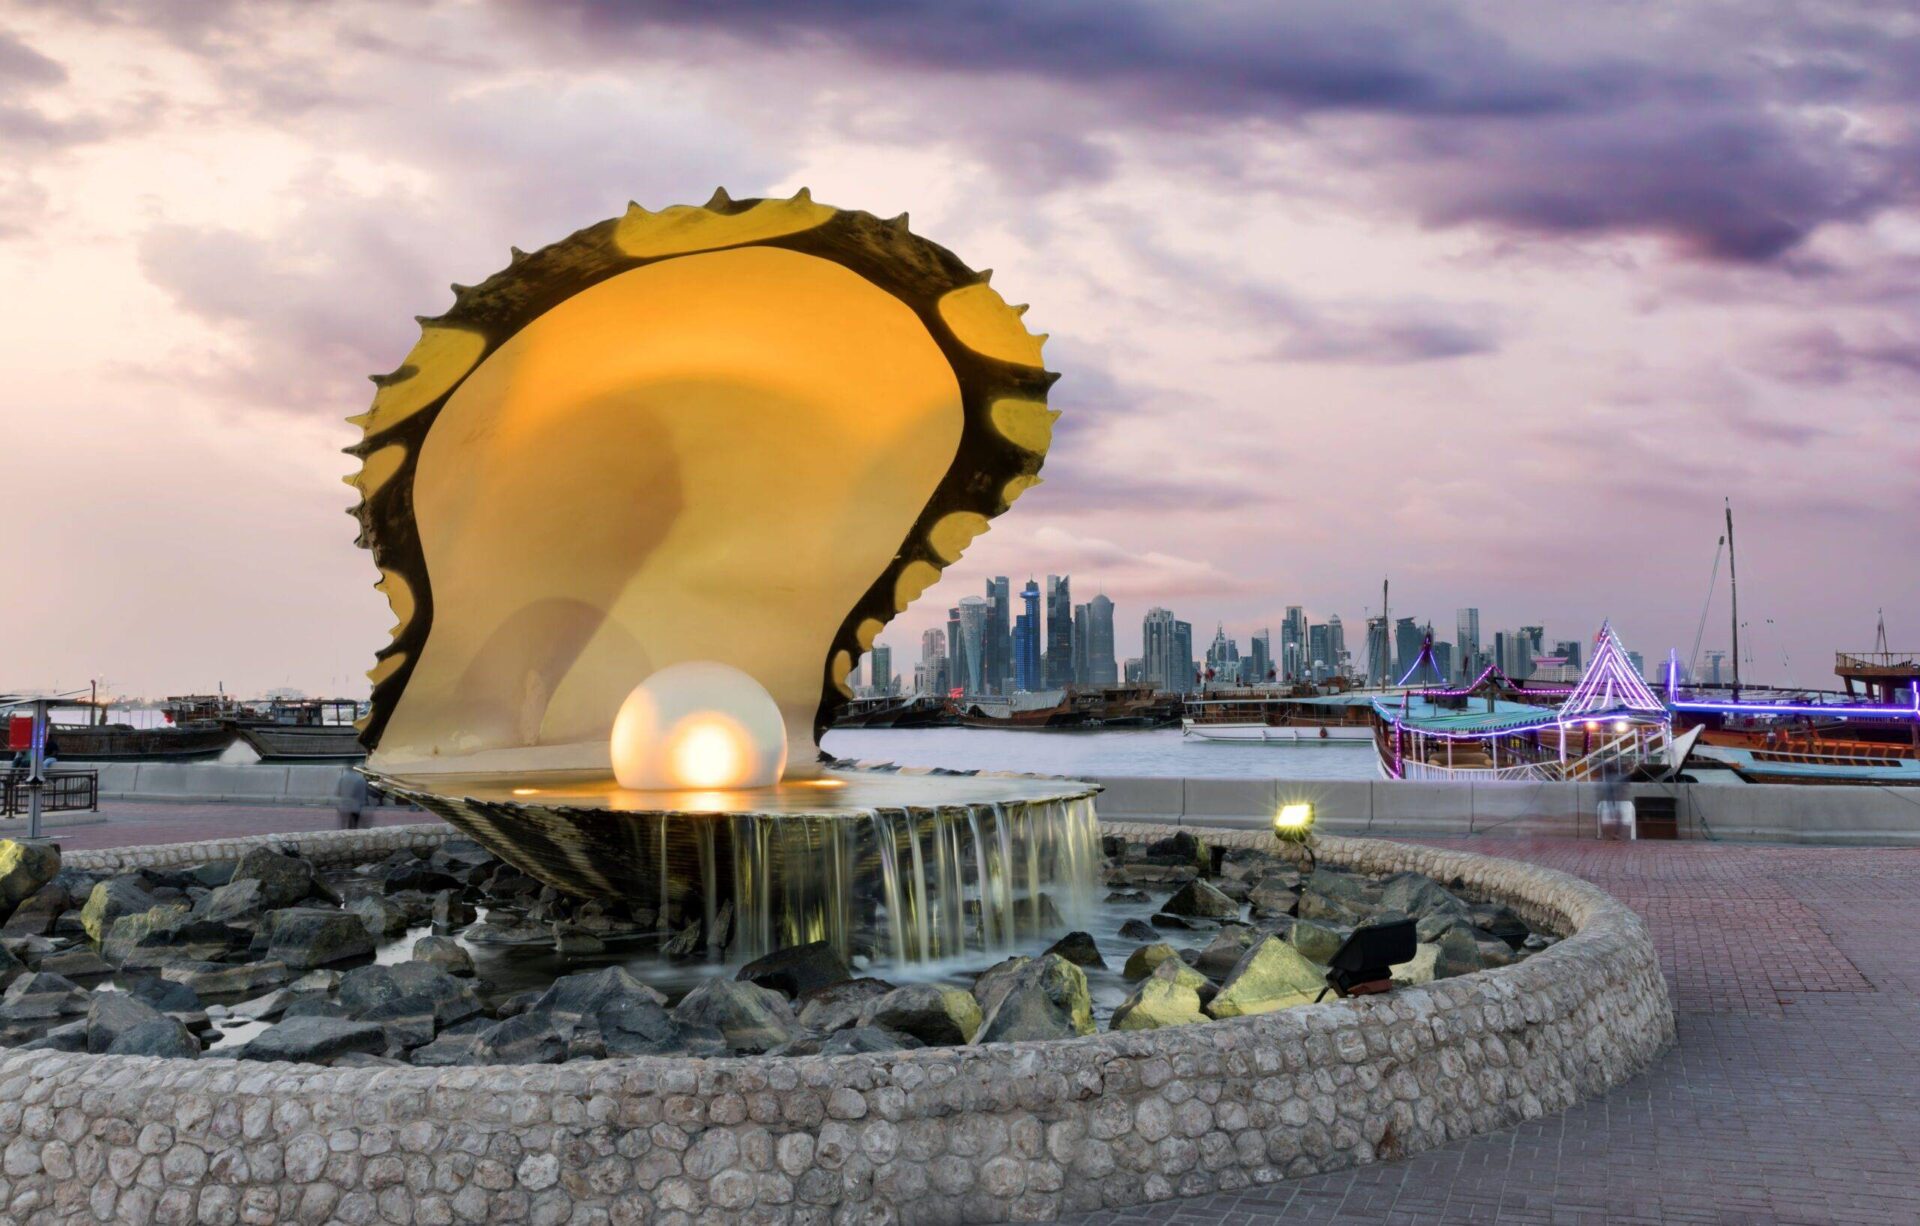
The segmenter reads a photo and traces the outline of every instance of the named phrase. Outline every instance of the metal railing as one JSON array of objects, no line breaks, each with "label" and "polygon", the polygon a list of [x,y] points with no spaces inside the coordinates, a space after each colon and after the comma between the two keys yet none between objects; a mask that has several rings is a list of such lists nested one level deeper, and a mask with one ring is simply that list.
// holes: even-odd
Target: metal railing
[{"label": "metal railing", "polygon": [[1920,674],[1920,653],[1910,652],[1868,652],[1864,653],[1836,653],[1835,673],[1839,674],[1884,671],[1905,674]]},{"label": "metal railing", "polygon": [[[48,774],[43,782],[41,794],[43,812],[97,811],[99,806],[98,772],[94,770],[69,770],[61,769]],[[28,814],[30,795],[29,774],[26,770],[10,769],[0,775],[0,817],[19,817]]]}]

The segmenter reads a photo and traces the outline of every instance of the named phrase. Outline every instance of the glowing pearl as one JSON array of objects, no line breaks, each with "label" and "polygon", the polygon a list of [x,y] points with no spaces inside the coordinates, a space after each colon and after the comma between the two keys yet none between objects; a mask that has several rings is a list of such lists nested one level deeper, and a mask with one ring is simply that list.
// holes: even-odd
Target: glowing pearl
[{"label": "glowing pearl", "polygon": [[765,688],[743,671],[717,662],[692,662],[671,666],[654,673],[628,695],[614,721],[610,746],[615,777],[622,787],[636,790],[729,789],[771,786],[781,778],[787,757],[786,729],[779,708]]}]

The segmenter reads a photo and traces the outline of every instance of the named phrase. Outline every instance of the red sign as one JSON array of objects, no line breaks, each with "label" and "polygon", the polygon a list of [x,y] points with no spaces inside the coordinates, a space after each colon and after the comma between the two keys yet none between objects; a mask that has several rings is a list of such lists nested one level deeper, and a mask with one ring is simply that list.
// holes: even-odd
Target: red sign
[{"label": "red sign", "polygon": [[8,719],[8,751],[30,750],[32,745],[33,716],[28,716],[14,715]]}]

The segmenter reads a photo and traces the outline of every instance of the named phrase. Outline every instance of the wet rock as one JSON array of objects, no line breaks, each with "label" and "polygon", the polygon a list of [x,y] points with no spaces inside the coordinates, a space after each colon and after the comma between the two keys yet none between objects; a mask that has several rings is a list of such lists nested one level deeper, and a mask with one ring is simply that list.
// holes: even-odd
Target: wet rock
[{"label": "wet rock", "polygon": [[711,955],[717,958],[723,955],[731,940],[733,928],[733,905],[730,899],[723,903],[705,929],[705,940]]},{"label": "wet rock", "polygon": [[738,979],[781,992],[792,999],[851,979],[852,969],[829,942],[823,940],[777,950],[747,964],[738,972]]},{"label": "wet rock", "polygon": [[456,880],[463,885],[477,884],[493,875],[502,864],[495,855],[474,841],[466,839],[448,839],[431,852],[425,863],[431,869]]},{"label": "wet rock", "polygon": [[1223,928],[1190,962],[1203,975],[1222,981],[1231,973],[1248,951],[1263,937],[1249,926],[1234,924]]},{"label": "wet rock", "polygon": [[304,859],[262,845],[251,849],[242,855],[236,865],[229,884],[250,880],[258,880],[269,910],[289,907],[309,897],[316,883],[313,865]]},{"label": "wet rock", "polygon": [[82,1019],[53,1027],[47,1030],[38,1038],[20,1044],[13,1050],[30,1051],[85,1052],[87,1048],[86,1035],[88,1024]]},{"label": "wet rock", "polygon": [[1058,955],[1082,967],[1104,968],[1105,961],[1091,935],[1083,931],[1075,931],[1067,934],[1044,952]]},{"label": "wet rock", "polygon": [[90,994],[73,982],[57,975],[43,972],[33,972],[17,976],[0,997],[0,1022],[34,1021],[87,1013],[91,1001]]},{"label": "wet rock", "polygon": [[1118,929],[1118,934],[1122,939],[1130,941],[1154,941],[1158,934],[1153,926],[1138,919],[1129,919]]},{"label": "wet rock", "polygon": [[491,896],[510,900],[539,894],[541,887],[540,881],[503,862],[497,866],[485,880],[482,888]]},{"label": "wet rock", "polygon": [[408,1067],[407,1061],[398,1058],[362,1052],[349,1052],[334,1059],[331,1063],[331,1067],[342,1068],[391,1068]]},{"label": "wet rock", "polygon": [[1143,858],[1150,863],[1172,865],[1190,865],[1200,874],[1210,873],[1212,866],[1212,853],[1206,841],[1185,830],[1168,837],[1152,842],[1146,846]]},{"label": "wet rock", "polygon": [[439,968],[450,975],[461,977],[472,977],[475,973],[475,967],[470,954],[452,937],[430,935],[418,939],[412,947],[411,960]]},{"label": "wet rock", "polygon": [[217,960],[232,951],[246,948],[255,935],[251,929],[197,917],[182,903],[168,903],[137,914],[124,915],[114,920],[100,951],[105,960],[127,969],[147,969],[182,962]]},{"label": "wet rock", "polygon": [[603,941],[573,924],[555,922],[552,927],[554,951],[563,958],[587,957],[605,952],[607,947]]},{"label": "wet rock", "polygon": [[1520,949],[1525,943],[1530,931],[1525,921],[1505,905],[1488,903],[1475,905],[1467,911],[1473,925],[1507,944],[1510,949]]},{"label": "wet rock", "polygon": [[436,1003],[426,992],[415,992],[383,1000],[357,1015],[354,1020],[377,1023],[386,1030],[388,1051],[417,1048],[433,1041],[437,1030],[435,1015]]},{"label": "wet rock", "polygon": [[393,866],[384,874],[381,884],[382,892],[389,895],[406,891],[417,891],[430,894],[450,890],[457,891],[465,887],[466,881],[434,867],[430,862],[416,859]]},{"label": "wet rock", "polygon": [[212,889],[194,905],[193,914],[203,920],[231,924],[256,924],[266,912],[272,909],[266,884],[259,879],[247,878]]},{"label": "wet rock", "polygon": [[577,929],[602,939],[636,935],[648,930],[652,925],[653,913],[643,908],[646,918],[645,924],[628,909],[620,904],[603,900],[588,900],[575,909],[572,924]]},{"label": "wet rock", "polygon": [[1144,904],[1150,901],[1150,897],[1145,891],[1136,889],[1110,891],[1103,901],[1110,903],[1131,903]]},{"label": "wet rock", "polygon": [[60,851],[53,843],[41,840],[0,839],[0,917],[10,917],[15,910],[55,878],[60,870]]},{"label": "wet rock", "polygon": [[862,1011],[859,1022],[863,1026],[876,1026],[906,1034],[929,1046],[955,1045],[969,1042],[977,1032],[982,1019],[981,1010],[971,992],[928,984],[915,984],[897,988],[870,1002]]},{"label": "wet rock", "polygon": [[1301,919],[1294,923],[1288,933],[1289,943],[1310,961],[1325,966],[1346,938],[1346,933],[1330,926],[1310,919]]},{"label": "wet rock", "polygon": [[874,1027],[852,1027],[821,1037],[807,1036],[782,1045],[768,1054],[787,1056],[867,1054],[915,1049],[925,1046],[910,1036]]},{"label": "wet rock", "polygon": [[1514,950],[1509,944],[1489,932],[1464,923],[1457,923],[1436,941],[1440,950],[1435,974],[1442,979],[1493,967],[1509,965],[1515,960]]},{"label": "wet rock", "polygon": [[465,901],[453,890],[444,890],[433,895],[431,918],[433,933],[441,935],[449,935],[474,923],[477,914],[473,906]]},{"label": "wet rock", "polygon": [[87,1036],[87,1051],[103,1054],[122,1033],[141,1023],[165,1018],[163,1013],[128,993],[119,991],[101,991],[92,993],[86,1014]]},{"label": "wet rock", "polygon": [[826,1033],[856,1026],[866,1005],[893,990],[895,985],[874,977],[847,980],[813,990],[802,995],[799,1001],[798,1022],[809,1030]]},{"label": "wet rock", "polygon": [[105,1050],[105,1054],[181,1058],[198,1058],[202,1053],[202,1045],[186,1024],[172,1017],[161,1015],[131,1027],[119,1034]]},{"label": "wet rock", "polygon": [[291,977],[288,966],[279,960],[249,963],[228,964],[212,963],[181,963],[160,968],[160,976],[163,980],[183,985],[201,996],[236,995],[257,992],[284,982]]},{"label": "wet rock", "polygon": [[1017,970],[1000,1001],[984,1017],[972,1042],[1020,1041],[1068,1037],[1094,1033],[1090,998],[1085,975],[1081,968],[1056,954],[1048,954]]},{"label": "wet rock", "polygon": [[76,901],[67,887],[57,876],[20,902],[0,927],[0,937],[43,936],[51,933],[60,915],[72,907]]},{"label": "wet rock", "polygon": [[1204,976],[1177,959],[1167,959],[1158,966],[1114,1012],[1108,1029],[1115,1031],[1144,1030],[1208,1021],[1208,1016],[1203,1010],[1203,992],[1211,992],[1213,986]]},{"label": "wet rock", "polygon": [[748,982],[715,978],[694,989],[675,1007],[674,1016],[684,1024],[715,1027],[724,1034],[728,1046],[738,1053],[763,1053],[804,1033],[786,998],[779,993]]},{"label": "wet rock", "polygon": [[1129,956],[1123,969],[1123,977],[1130,981],[1142,980],[1149,975],[1163,962],[1169,959],[1178,959],[1178,951],[1170,944],[1157,942],[1136,948]]},{"label": "wet rock", "polygon": [[339,911],[303,908],[272,912],[262,930],[267,937],[265,956],[295,969],[306,969],[373,954],[375,947],[374,940],[358,917]]},{"label": "wet rock", "polygon": [[120,985],[124,991],[163,1013],[200,1010],[202,1004],[197,993],[185,984],[172,982],[153,976],[123,976]]},{"label": "wet rock", "polygon": [[282,1016],[295,1001],[309,995],[296,993],[289,988],[282,988],[234,1005],[226,1011],[226,1016],[259,1021],[270,1021]]},{"label": "wet rock", "polygon": [[1436,943],[1416,944],[1415,956],[1407,962],[1393,965],[1391,969],[1392,978],[1399,984],[1409,986],[1431,982],[1435,979],[1441,948]]},{"label": "wet rock", "polygon": [[544,993],[545,989],[533,989],[512,994],[499,1002],[493,1010],[496,1017],[503,1020],[527,1012]]},{"label": "wet rock", "polygon": [[1266,880],[1298,879],[1298,872],[1290,863],[1277,854],[1254,848],[1225,848],[1223,852],[1219,876],[1252,884]]},{"label": "wet rock", "polygon": [[552,931],[545,925],[502,917],[496,913],[489,915],[487,921],[469,926],[461,935],[465,941],[476,945],[491,946],[544,945],[552,941]]},{"label": "wet rock", "polygon": [[398,936],[406,932],[411,925],[411,918],[407,910],[384,896],[367,896],[355,900],[346,907],[347,912],[358,918],[371,936],[378,940]]},{"label": "wet rock", "polygon": [[972,986],[972,994],[980,1006],[982,1017],[998,1004],[1012,984],[1014,975],[1033,960],[1025,956],[1014,956],[1003,960],[980,974]]},{"label": "wet rock", "polygon": [[27,973],[27,967],[10,951],[0,946],[0,989],[10,985],[21,976]]},{"label": "wet rock", "polygon": [[1299,918],[1318,920],[1330,925],[1350,928],[1365,923],[1370,918],[1371,908],[1363,903],[1350,901],[1326,894],[1308,890],[1301,893],[1296,906],[1296,913]]},{"label": "wet rock", "polygon": [[471,984],[456,978],[438,967],[416,961],[386,965],[373,965],[356,968],[342,976],[338,988],[338,1002],[350,1017],[372,1021],[404,1015],[393,1011],[389,1008],[416,996],[429,1004],[436,1024],[443,1026],[461,1022],[481,1012],[481,1003]]},{"label": "wet rock", "polygon": [[1292,946],[1274,937],[1267,937],[1247,953],[1222,985],[1220,991],[1206,1007],[1209,1014],[1217,1018],[1251,1015],[1312,1002],[1325,985],[1324,973]]},{"label": "wet rock", "polygon": [[1297,885],[1298,879],[1297,874],[1267,876],[1258,881],[1248,893],[1247,900],[1256,916],[1267,915],[1292,915],[1298,901]]},{"label": "wet rock", "polygon": [[445,1067],[484,1062],[474,1058],[479,1034],[441,1034],[431,1042],[410,1052],[407,1057],[413,1065],[427,1067]]},{"label": "wet rock", "polygon": [[1523,941],[1522,948],[1527,951],[1534,952],[1546,949],[1557,943],[1559,938],[1543,933],[1532,933]]},{"label": "wet rock", "polygon": [[105,939],[114,921],[124,915],[144,913],[160,903],[140,877],[131,875],[112,877],[95,885],[81,911],[81,921],[86,935],[97,943]]},{"label": "wet rock", "polygon": [[233,859],[225,859],[205,863],[186,870],[187,875],[196,883],[211,889],[226,885],[232,881],[238,866],[238,861]]},{"label": "wet rock", "polygon": [[35,969],[59,975],[80,982],[99,979],[114,974],[116,968],[89,949],[78,948],[47,955],[39,960]]},{"label": "wet rock", "polygon": [[1185,885],[1163,904],[1162,911],[1167,914],[1188,918],[1237,918],[1240,913],[1240,905],[1207,882],[1196,880]]},{"label": "wet rock", "polygon": [[1437,881],[1423,874],[1412,872],[1401,872],[1386,878],[1380,885],[1378,895],[1380,904],[1416,919],[1439,912],[1457,912],[1465,910],[1466,904]]},{"label": "wet rock", "polygon": [[302,1016],[287,1018],[263,1031],[239,1049],[236,1054],[239,1059],[253,1061],[286,1061],[326,1063],[353,1052],[379,1054],[387,1049],[387,1034],[379,1024],[342,1018]]},{"label": "wet rock", "polygon": [[605,1004],[590,1016],[591,1026],[598,1034],[603,1056],[611,1057],[678,1055],[710,1057],[730,1055],[734,1049],[733,1040],[717,1025],[694,1022],[669,1011],[655,1001],[629,996]]},{"label": "wet rock", "polygon": [[701,931],[700,925],[696,922],[688,925],[680,930],[660,947],[660,956],[677,960],[690,958],[702,950]]},{"label": "wet rock", "polygon": [[1218,921],[1186,917],[1164,912],[1160,912],[1151,917],[1150,922],[1153,928],[1180,931],[1210,931],[1218,927]]}]

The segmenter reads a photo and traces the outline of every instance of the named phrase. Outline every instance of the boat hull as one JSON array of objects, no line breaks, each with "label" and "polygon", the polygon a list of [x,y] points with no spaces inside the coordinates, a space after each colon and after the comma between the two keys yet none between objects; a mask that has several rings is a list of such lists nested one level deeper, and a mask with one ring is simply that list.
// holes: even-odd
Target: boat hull
[{"label": "boat hull", "polygon": [[1338,725],[1272,725],[1261,723],[1234,723],[1210,724],[1184,720],[1182,724],[1183,735],[1205,740],[1226,742],[1341,745],[1367,745],[1373,741],[1373,730],[1366,726]]},{"label": "boat hull", "polygon": [[366,751],[359,741],[356,729],[350,725],[294,726],[243,726],[236,729],[238,735],[266,762],[349,762],[364,759]]}]

